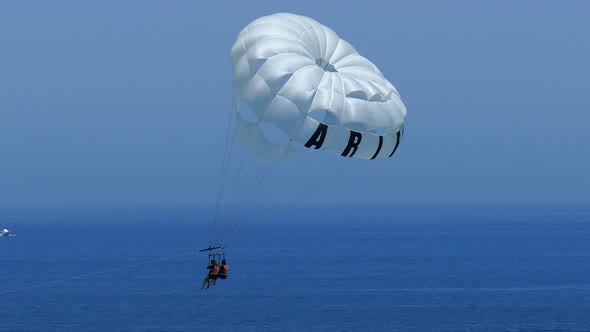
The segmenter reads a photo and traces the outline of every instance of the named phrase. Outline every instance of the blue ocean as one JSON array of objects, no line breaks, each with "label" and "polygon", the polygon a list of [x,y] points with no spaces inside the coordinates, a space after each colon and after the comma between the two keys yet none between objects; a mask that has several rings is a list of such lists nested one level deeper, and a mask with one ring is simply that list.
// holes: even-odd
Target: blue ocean
[{"label": "blue ocean", "polygon": [[231,225],[227,240],[226,256],[230,268],[229,277],[209,289],[199,289],[206,274],[207,255],[195,251],[208,245],[211,233],[210,213],[201,210],[156,208],[68,209],[5,209],[0,211],[1,227],[9,228],[15,236],[0,238],[0,331],[402,331],[590,331],[590,208],[509,207],[417,207],[400,209],[372,207],[358,209],[335,207],[330,209],[299,208],[243,211]]}]

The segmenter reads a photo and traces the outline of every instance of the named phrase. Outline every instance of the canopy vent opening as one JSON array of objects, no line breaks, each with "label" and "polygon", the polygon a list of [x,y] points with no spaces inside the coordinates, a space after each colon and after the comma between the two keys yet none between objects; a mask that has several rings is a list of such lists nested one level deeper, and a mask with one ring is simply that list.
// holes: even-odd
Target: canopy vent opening
[{"label": "canopy vent opening", "polygon": [[316,64],[323,69],[328,72],[338,72],[334,66],[327,61],[321,58],[320,58],[316,60]]}]

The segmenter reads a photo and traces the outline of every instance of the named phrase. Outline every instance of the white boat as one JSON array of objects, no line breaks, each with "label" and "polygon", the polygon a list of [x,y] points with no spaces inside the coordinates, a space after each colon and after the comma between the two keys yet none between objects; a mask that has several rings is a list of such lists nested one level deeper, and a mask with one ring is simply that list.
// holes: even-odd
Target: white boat
[{"label": "white boat", "polygon": [[8,229],[4,229],[0,232],[0,236],[8,236],[10,235],[10,231]]}]

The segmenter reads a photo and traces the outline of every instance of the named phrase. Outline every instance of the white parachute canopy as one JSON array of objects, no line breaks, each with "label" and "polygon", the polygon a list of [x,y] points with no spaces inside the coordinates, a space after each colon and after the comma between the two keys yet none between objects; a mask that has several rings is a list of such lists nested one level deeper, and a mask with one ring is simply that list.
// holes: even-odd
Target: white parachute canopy
[{"label": "white parachute canopy", "polygon": [[404,120],[407,112],[398,92],[373,63],[358,53],[355,48],[329,28],[308,17],[287,13],[279,13],[256,19],[242,30],[231,50],[231,61],[233,69],[233,87],[235,98],[238,102],[236,130],[240,142],[245,143],[257,158],[266,161],[275,161],[308,149],[323,149],[348,157],[355,157],[368,160],[380,157],[391,157],[399,145],[403,132]]}]

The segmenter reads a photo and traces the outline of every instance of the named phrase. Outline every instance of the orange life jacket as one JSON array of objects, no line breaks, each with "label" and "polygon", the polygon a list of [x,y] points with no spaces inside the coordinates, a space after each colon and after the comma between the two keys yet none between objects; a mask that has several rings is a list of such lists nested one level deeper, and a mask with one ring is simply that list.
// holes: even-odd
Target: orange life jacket
[{"label": "orange life jacket", "polygon": [[222,265],[223,269],[220,269],[218,273],[219,273],[220,276],[227,276],[227,272],[229,269],[228,265]]}]

